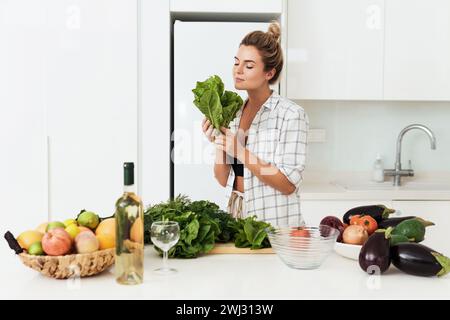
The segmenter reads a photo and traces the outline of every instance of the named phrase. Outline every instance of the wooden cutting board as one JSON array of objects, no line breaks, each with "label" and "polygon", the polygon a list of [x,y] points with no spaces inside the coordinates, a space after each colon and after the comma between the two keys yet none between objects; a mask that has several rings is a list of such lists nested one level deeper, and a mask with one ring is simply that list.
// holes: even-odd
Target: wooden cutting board
[{"label": "wooden cutting board", "polygon": [[255,249],[253,250],[249,248],[239,248],[235,247],[234,243],[218,243],[214,245],[216,246],[207,254],[274,254],[274,252],[272,248]]}]

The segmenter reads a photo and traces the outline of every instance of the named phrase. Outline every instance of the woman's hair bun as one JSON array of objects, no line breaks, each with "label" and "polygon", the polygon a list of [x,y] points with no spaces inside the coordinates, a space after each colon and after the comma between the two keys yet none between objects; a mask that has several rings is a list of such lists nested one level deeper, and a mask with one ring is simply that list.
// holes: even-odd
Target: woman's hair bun
[{"label": "woman's hair bun", "polygon": [[278,41],[280,37],[281,33],[281,29],[279,23],[276,21],[272,21],[269,26],[268,29],[267,33],[268,33],[273,37],[274,37],[276,41]]}]

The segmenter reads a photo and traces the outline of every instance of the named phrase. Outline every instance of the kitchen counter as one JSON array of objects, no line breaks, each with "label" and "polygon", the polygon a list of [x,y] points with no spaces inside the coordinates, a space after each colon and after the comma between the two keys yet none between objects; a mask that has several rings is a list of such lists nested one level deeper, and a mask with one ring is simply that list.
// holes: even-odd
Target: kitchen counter
[{"label": "kitchen counter", "polygon": [[158,276],[151,271],[160,265],[161,261],[152,247],[146,247],[145,258],[145,282],[138,286],[124,286],[116,284],[112,273],[113,268],[99,275],[79,280],[56,280],[45,277],[23,265],[10,249],[2,244],[0,250],[3,265],[0,277],[1,284],[0,299],[450,299],[450,274],[440,278],[421,278],[402,273],[391,266],[390,270],[381,276],[370,276],[361,271],[357,261],[349,260],[333,253],[318,270],[298,270],[287,268],[275,254],[219,255],[210,255],[191,260],[170,259],[169,264],[180,271],[174,276]]}]

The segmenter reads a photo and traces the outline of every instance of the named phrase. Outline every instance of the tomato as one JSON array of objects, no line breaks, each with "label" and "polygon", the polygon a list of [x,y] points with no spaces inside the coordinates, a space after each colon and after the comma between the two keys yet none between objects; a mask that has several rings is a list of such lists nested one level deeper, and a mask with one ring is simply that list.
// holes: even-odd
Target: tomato
[{"label": "tomato", "polygon": [[375,232],[376,229],[377,231],[378,226],[377,222],[373,217],[369,216],[363,216],[358,219],[357,224],[364,227],[368,233],[370,235]]},{"label": "tomato", "polygon": [[358,225],[358,222],[361,216],[359,215],[355,215],[350,218],[350,223],[348,224],[353,225]]},{"label": "tomato", "polygon": [[310,237],[310,234],[308,230],[302,228],[298,228],[296,229],[295,229],[290,232],[290,236],[295,237]]},{"label": "tomato", "polygon": [[301,227],[293,229],[290,232],[290,237],[289,246],[292,248],[304,250],[309,248],[310,234],[308,230]]}]

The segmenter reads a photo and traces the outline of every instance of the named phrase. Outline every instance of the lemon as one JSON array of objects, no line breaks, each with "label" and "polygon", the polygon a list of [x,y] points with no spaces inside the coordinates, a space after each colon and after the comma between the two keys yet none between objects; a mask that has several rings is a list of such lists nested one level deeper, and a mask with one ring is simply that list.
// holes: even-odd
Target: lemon
[{"label": "lemon", "polygon": [[70,235],[72,239],[76,239],[75,238],[80,232],[81,231],[77,225],[72,223],[73,224],[69,224],[65,229],[66,232]]},{"label": "lemon", "polygon": [[42,239],[43,235],[44,234],[40,232],[35,230],[29,230],[31,231],[26,231],[20,234],[17,238],[17,240],[20,246],[24,249],[28,250],[31,245],[36,242],[40,242]]},{"label": "lemon", "polygon": [[45,222],[41,224],[36,228],[36,231],[38,231],[42,233],[43,235],[46,231],[46,227],[47,229],[48,222]]},{"label": "lemon", "polygon": [[77,221],[74,219],[68,219],[64,221],[64,225],[67,227],[72,224],[73,224],[77,225]]}]

